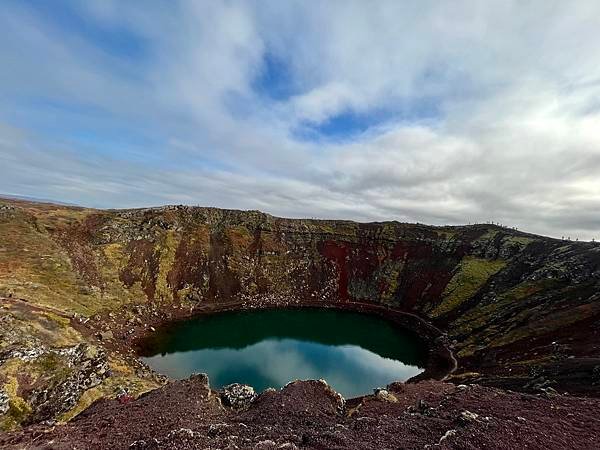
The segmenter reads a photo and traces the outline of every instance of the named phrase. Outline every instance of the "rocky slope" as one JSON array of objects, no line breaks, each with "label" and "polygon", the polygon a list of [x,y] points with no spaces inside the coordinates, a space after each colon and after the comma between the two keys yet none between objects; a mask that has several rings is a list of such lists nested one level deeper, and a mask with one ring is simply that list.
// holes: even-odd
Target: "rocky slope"
[{"label": "rocky slope", "polygon": [[539,396],[502,391],[495,388],[459,385],[428,381],[415,384],[396,383],[374,395],[346,403],[322,381],[293,382],[280,391],[271,390],[235,403],[235,407],[226,406],[225,397],[210,390],[206,377],[198,376],[185,381],[175,382],[133,401],[104,400],[97,403],[67,425],[52,428],[33,426],[20,433],[0,437],[0,445],[9,448],[26,448],[79,449],[85,448],[130,449],[223,449],[292,450],[301,448],[320,449],[421,449],[428,448],[451,449],[595,449],[600,447],[600,401],[596,399],[561,396]]},{"label": "rocky slope", "polygon": [[[136,340],[163,322],[195,313],[225,309],[311,305],[372,310],[385,315],[412,314],[406,324],[417,328],[431,340],[433,349],[452,348],[458,366],[448,379],[457,383],[474,383],[518,390],[561,392],[597,397],[600,381],[600,246],[593,243],[561,241],[491,225],[437,227],[393,222],[362,224],[353,222],[279,219],[263,213],[177,206],[131,210],[96,210],[12,200],[0,202],[0,427],[7,430],[42,421],[67,421],[100,397],[135,396],[164,384],[164,380],[140,364],[131,349]],[[430,371],[431,376],[444,376],[447,368]]]}]

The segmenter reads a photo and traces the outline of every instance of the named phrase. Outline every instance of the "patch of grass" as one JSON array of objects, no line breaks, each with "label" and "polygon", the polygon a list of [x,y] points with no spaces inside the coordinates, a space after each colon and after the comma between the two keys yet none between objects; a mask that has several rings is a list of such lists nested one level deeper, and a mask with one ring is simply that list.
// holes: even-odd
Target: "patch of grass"
[{"label": "patch of grass", "polygon": [[70,410],[62,414],[58,419],[61,422],[66,422],[72,419],[82,412],[98,399],[115,397],[120,388],[126,388],[130,395],[137,397],[142,394],[160,387],[159,383],[129,375],[121,377],[119,376],[113,376],[106,379],[99,385],[84,392],[79,399],[76,405]]},{"label": "patch of grass", "polygon": [[512,236],[506,236],[503,240],[513,243],[517,243],[523,245],[521,246],[526,246],[531,243],[535,241],[535,239],[529,237],[521,236],[516,236],[510,235]]},{"label": "patch of grass", "polygon": [[[395,294],[398,288],[398,279],[404,267],[403,261],[400,260],[396,261],[391,261],[385,264],[383,264],[379,271],[382,277],[386,282],[386,283],[381,294],[381,299],[383,303],[390,304],[393,302]],[[375,278],[375,279],[379,279],[379,274]]]},{"label": "patch of grass", "polygon": [[169,230],[164,236],[162,243],[156,250],[156,251],[160,252],[159,265],[159,271],[156,280],[155,296],[164,300],[173,300],[173,293],[171,288],[168,283],[168,275],[175,261],[176,252],[181,239],[180,235],[176,235],[173,231]]},{"label": "patch of grass", "polygon": [[460,306],[465,301],[469,299],[494,275],[506,266],[506,261],[502,260],[490,260],[473,257],[465,257],[461,262],[458,270],[454,275],[446,287],[442,297],[442,302],[438,305],[430,312],[430,316],[435,317],[441,316]]},{"label": "patch of grass", "polygon": [[48,373],[54,371],[59,368],[63,364],[60,358],[57,354],[53,353],[48,353],[39,357],[35,362],[40,368],[44,372]]},{"label": "patch of grass", "polygon": [[445,240],[451,240],[456,238],[457,234],[457,232],[453,230],[445,229],[435,229],[434,231],[440,239]]},{"label": "patch of grass", "polygon": [[2,417],[0,417],[0,430],[9,431],[17,429],[20,425],[28,416],[32,412],[30,405],[22,398],[18,395],[19,385],[16,375],[25,364],[15,360],[6,362],[1,368],[3,377],[8,381],[4,384],[3,389],[9,398],[9,411]]},{"label": "patch of grass", "polygon": [[495,229],[490,229],[492,230],[489,230],[478,238],[477,241],[489,241],[495,238],[499,231]]},{"label": "patch of grass", "polygon": [[244,252],[251,245],[254,239],[253,236],[246,227],[240,226],[231,226],[226,228],[225,233],[229,242],[234,250],[238,249]]},{"label": "patch of grass", "polygon": [[[22,346],[37,346],[40,341],[49,346],[58,347],[63,347],[73,345],[83,340],[82,336],[74,329],[68,325],[68,319],[61,317],[51,312],[31,310],[21,307],[24,305],[14,304],[16,305],[7,304],[0,312],[0,316],[3,320],[2,325],[2,331],[3,339],[0,339],[0,345],[7,345],[10,343],[17,343]],[[59,319],[60,323],[55,322]]]},{"label": "patch of grass", "polygon": [[551,289],[558,284],[560,284],[559,281],[552,279],[541,279],[543,280],[530,281],[526,281],[515,286],[501,295],[502,298],[506,298],[515,301],[522,300],[530,296],[542,291]]},{"label": "patch of grass", "polygon": [[4,418],[0,422],[0,430],[7,432],[18,429],[21,423],[31,414],[32,410],[29,404],[25,400],[20,397],[14,397],[9,402],[9,409]]}]

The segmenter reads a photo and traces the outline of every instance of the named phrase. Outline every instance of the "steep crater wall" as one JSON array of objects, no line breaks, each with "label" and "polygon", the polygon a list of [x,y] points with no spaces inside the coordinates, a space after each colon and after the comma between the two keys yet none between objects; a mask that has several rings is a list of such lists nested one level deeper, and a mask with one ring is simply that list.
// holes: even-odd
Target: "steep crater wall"
[{"label": "steep crater wall", "polygon": [[[546,238],[492,225],[437,227],[393,222],[362,224],[353,222],[279,219],[263,213],[177,206],[135,210],[101,211],[11,201],[0,213],[0,298],[17,299],[69,319],[70,327],[79,332],[82,341],[110,349],[151,330],[149,324],[200,312],[233,308],[316,305],[410,313],[445,333],[437,341],[452,347],[458,367],[449,379],[523,389],[548,387],[595,395],[600,378],[600,247],[592,243],[578,243]],[[17,346],[17,337],[10,341],[5,337],[3,347]]]}]

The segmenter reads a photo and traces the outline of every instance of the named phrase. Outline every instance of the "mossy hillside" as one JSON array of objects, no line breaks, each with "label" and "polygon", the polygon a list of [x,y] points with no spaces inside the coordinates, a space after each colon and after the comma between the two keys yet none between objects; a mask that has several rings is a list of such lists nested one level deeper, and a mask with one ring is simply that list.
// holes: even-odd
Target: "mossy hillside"
[{"label": "mossy hillside", "polygon": [[[456,319],[452,326],[450,336],[459,340],[457,357],[470,357],[482,348],[490,349],[510,345],[520,341],[526,342],[534,337],[547,336],[554,336],[553,340],[566,328],[580,322],[589,321],[600,314],[600,305],[596,302],[588,302],[578,305],[571,305],[573,298],[585,298],[591,288],[586,285],[571,285],[557,280],[544,279],[535,281],[527,281],[489,301],[480,303],[477,308],[472,308]],[[547,306],[550,298],[551,307]]]},{"label": "mossy hillside", "polygon": [[174,301],[173,287],[168,284],[168,277],[174,263],[177,249],[182,236],[169,229],[162,237],[155,250],[159,255],[159,270],[156,279],[156,283],[155,298],[165,301]]},{"label": "mossy hillside", "polygon": [[16,359],[12,359],[3,363],[0,367],[0,388],[8,395],[9,401],[9,409],[8,413],[0,417],[0,430],[9,431],[18,428],[22,422],[26,420],[32,412],[32,408],[20,394],[21,389],[19,379],[23,378],[23,374],[27,374],[28,381],[35,381],[39,375],[39,371],[35,365],[24,363]]},{"label": "mossy hillside", "polygon": [[82,412],[93,403],[102,398],[114,398],[124,392],[133,397],[137,397],[145,393],[161,386],[161,384],[152,379],[139,377],[131,367],[128,362],[116,355],[111,355],[109,359],[109,365],[112,375],[97,386],[87,390],[83,393],[74,407],[62,414],[57,419],[61,422],[67,422]]},{"label": "mossy hillside", "polygon": [[484,300],[480,301],[477,308],[470,309],[459,316],[454,322],[455,335],[467,336],[475,331],[486,327],[489,323],[494,321],[501,314],[505,314],[514,309],[521,309],[519,303],[538,293],[545,292],[560,286],[559,282],[555,280],[544,279],[542,280],[527,280],[518,284],[506,291],[493,296],[489,301]]},{"label": "mossy hillside", "polygon": [[127,252],[125,247],[122,243],[117,242],[99,246],[97,250],[97,258],[99,270],[102,279],[101,294],[103,299],[102,306],[108,309],[113,309],[125,304],[138,302],[146,298],[142,289],[141,282],[134,283],[130,286],[125,286],[120,277],[121,273],[127,265],[130,256]]},{"label": "mossy hillside", "polygon": [[504,268],[507,263],[503,260],[490,260],[474,257],[464,257],[460,263],[457,271],[448,284],[442,295],[442,301],[428,313],[432,317],[437,318],[459,307],[464,301],[468,300],[480,290],[490,278]]},{"label": "mossy hillside", "polygon": [[23,298],[31,302],[50,307],[82,313],[90,313],[90,305],[100,303],[99,299],[90,300],[83,292],[86,283],[75,271],[65,250],[58,245],[45,230],[40,230],[31,218],[19,211],[12,217],[0,217],[0,245],[3,249],[0,253],[0,296]]},{"label": "mossy hillside", "polygon": [[17,429],[21,423],[25,421],[32,412],[31,408],[26,401],[15,393],[16,389],[13,384],[16,386],[16,382],[12,381],[4,386],[4,388],[9,397],[9,409],[7,413],[0,417],[0,431],[11,431]]}]

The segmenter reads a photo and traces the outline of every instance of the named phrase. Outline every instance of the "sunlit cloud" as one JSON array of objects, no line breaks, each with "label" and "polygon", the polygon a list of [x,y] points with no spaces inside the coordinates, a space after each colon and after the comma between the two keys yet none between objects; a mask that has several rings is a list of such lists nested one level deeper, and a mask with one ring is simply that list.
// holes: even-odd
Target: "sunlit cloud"
[{"label": "sunlit cloud", "polygon": [[106,0],[41,2],[7,1],[0,12],[0,24],[6,37],[0,43],[0,192],[55,199],[97,207],[131,207],[178,203],[260,210],[283,216],[415,221],[438,224],[496,221],[537,233],[600,239],[600,195],[600,47],[596,44],[600,25],[600,4],[582,0],[575,5],[555,1],[449,2],[315,2],[193,1],[126,3]]}]

